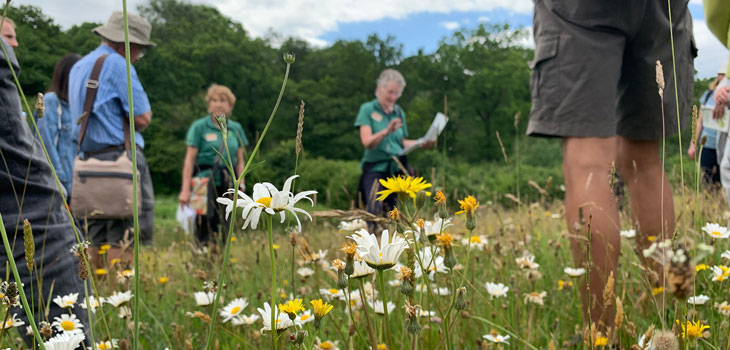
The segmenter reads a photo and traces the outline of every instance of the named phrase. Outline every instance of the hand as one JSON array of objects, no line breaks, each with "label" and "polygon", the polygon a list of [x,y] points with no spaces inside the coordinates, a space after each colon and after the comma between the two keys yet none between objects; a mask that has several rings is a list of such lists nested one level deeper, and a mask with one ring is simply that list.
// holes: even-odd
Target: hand
[{"label": "hand", "polygon": [[688,151],[688,157],[692,160],[696,159],[695,158],[696,152],[696,148],[694,143],[691,143],[689,148]]},{"label": "hand", "polygon": [[722,103],[718,102],[716,102],[716,104],[712,112],[712,115],[713,119],[717,120],[721,119],[724,115],[727,102]]},{"label": "hand", "polygon": [[181,206],[188,205],[190,201],[191,194],[189,190],[187,191],[181,191],[181,192],[178,198],[179,202]]},{"label": "hand", "polygon": [[396,118],[392,120],[391,120],[386,128],[388,134],[394,132],[403,126],[402,120],[400,118]]},{"label": "hand", "polygon": [[714,92],[714,99],[717,105],[718,104],[722,104],[724,105],[728,103],[729,96],[730,86],[722,86],[717,88],[716,88]]},{"label": "hand", "polygon": [[421,143],[421,147],[425,149],[430,149],[434,146],[435,142],[433,141],[425,141],[422,145]]},{"label": "hand", "polygon": [[241,182],[239,186],[239,189],[243,192],[245,192],[246,188],[245,183],[243,182]]}]

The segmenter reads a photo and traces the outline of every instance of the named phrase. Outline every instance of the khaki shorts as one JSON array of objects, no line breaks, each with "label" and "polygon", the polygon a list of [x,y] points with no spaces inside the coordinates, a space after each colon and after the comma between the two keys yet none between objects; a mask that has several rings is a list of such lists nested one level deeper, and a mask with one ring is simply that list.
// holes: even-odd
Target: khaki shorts
[{"label": "khaki shorts", "polygon": [[[662,124],[667,136],[677,132],[677,109],[675,99],[667,0],[535,0],[533,27],[536,45],[530,84],[532,99],[532,106],[527,135],[567,137],[610,137],[618,135],[637,140],[653,140],[662,138]],[[692,20],[687,5],[688,0],[672,1],[673,30],[681,126],[686,126],[690,116],[694,74],[693,60],[697,51],[692,38]],[[662,121],[662,102],[658,92],[656,77],[656,60],[663,64],[665,86]]]}]

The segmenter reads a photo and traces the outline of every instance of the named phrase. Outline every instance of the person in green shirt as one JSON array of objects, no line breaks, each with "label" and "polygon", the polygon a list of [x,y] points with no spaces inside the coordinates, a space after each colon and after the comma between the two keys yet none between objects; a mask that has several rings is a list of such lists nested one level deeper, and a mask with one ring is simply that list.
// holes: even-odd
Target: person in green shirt
[{"label": "person in green shirt", "polygon": [[[398,156],[403,149],[414,145],[418,141],[405,138],[408,134],[405,112],[396,103],[406,85],[405,80],[401,73],[393,69],[386,69],[378,76],[374,100],[362,104],[358,113],[354,126],[359,129],[360,139],[365,150],[361,162],[362,174],[360,178],[358,193],[358,198],[370,213],[381,215],[391,210],[395,206],[396,196],[392,195],[382,202],[375,200],[375,193],[383,189],[378,180],[398,174],[403,174],[404,170],[410,173],[405,156]],[[434,142],[427,142],[420,147],[431,148]]]},{"label": "person in green shirt", "polygon": [[[217,232],[223,232],[222,239],[226,231],[224,227],[221,231],[219,225],[224,222],[223,218],[224,208],[214,200],[231,187],[233,183],[231,175],[240,176],[244,168],[244,147],[249,144],[240,123],[230,120],[231,113],[236,100],[235,96],[229,88],[218,84],[212,84],[207,92],[206,99],[208,103],[208,115],[193,122],[187,133],[186,142],[187,147],[182,174],[182,183],[179,200],[181,206],[192,204],[197,213],[195,225],[195,236],[202,245],[207,245],[212,238],[218,236]],[[228,151],[222,146],[223,137],[219,126],[213,116],[226,115],[228,132],[227,143]],[[205,200],[200,203],[191,203],[191,192],[194,184],[197,192],[207,193]],[[217,151],[225,157],[230,155],[235,174],[229,174],[224,162],[219,158]],[[245,188],[242,180],[241,189]]]}]

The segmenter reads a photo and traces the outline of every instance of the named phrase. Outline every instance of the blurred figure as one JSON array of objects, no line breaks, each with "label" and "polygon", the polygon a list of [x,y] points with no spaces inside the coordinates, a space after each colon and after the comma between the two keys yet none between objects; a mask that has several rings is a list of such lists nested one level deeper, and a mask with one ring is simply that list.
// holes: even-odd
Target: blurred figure
[{"label": "blurred figure", "polygon": [[[700,165],[702,173],[702,179],[707,184],[717,185],[720,184],[720,171],[719,162],[721,158],[718,149],[718,130],[710,128],[703,128],[703,116],[701,113],[697,119],[695,138],[696,142],[690,144],[688,151],[688,155],[690,159],[694,160],[696,156],[696,151],[700,146],[703,138],[706,140],[700,155]],[[719,83],[725,76],[725,66],[718,71],[716,78],[709,84],[707,89],[700,98],[700,103],[702,107],[715,108],[714,91]]]},{"label": "blurred figure", "polygon": [[73,138],[73,131],[75,127],[75,119],[71,114],[68,99],[68,80],[72,66],[82,57],[78,54],[72,53],[63,57],[55,66],[51,88],[44,96],[45,110],[43,117],[39,119],[37,123],[49,156],[59,178],[65,190],[67,201],[70,201],[71,189],[73,177],[73,164],[76,153],[76,144]]},{"label": "blurred figure", "polygon": [[[14,21],[12,19],[5,17],[0,32],[2,39],[6,42],[13,48],[17,48],[19,44],[17,40],[15,29],[16,26]],[[0,15],[0,20],[4,19]]]}]

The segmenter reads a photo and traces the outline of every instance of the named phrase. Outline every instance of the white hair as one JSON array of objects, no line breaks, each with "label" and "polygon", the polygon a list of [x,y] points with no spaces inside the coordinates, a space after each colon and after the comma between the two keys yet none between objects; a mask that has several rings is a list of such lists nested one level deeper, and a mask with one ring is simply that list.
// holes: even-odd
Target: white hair
[{"label": "white hair", "polygon": [[[400,87],[399,97],[406,85],[405,79],[401,73],[394,69],[384,69],[380,74],[377,80],[377,87],[385,87],[388,83],[392,82],[396,82]],[[377,88],[376,90],[376,97],[377,95]]]}]

